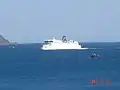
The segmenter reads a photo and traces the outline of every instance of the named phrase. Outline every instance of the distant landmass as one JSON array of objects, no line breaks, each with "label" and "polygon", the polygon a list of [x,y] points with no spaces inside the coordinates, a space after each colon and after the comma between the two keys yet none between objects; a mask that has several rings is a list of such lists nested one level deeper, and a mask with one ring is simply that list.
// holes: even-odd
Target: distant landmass
[{"label": "distant landmass", "polygon": [[0,44],[6,44],[11,43],[1,35],[0,36]]}]

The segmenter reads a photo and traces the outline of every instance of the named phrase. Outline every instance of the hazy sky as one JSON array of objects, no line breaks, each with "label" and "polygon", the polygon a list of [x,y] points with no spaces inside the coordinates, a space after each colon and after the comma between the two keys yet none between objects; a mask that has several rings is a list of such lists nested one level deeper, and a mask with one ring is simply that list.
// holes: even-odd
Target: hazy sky
[{"label": "hazy sky", "polygon": [[54,36],[58,37],[56,38],[61,38],[61,36],[66,35],[69,39],[73,39],[84,42],[103,41],[120,41],[120,0],[0,0],[0,32],[3,36],[9,40],[10,40],[22,43],[33,42],[41,42],[45,39],[51,38]]}]

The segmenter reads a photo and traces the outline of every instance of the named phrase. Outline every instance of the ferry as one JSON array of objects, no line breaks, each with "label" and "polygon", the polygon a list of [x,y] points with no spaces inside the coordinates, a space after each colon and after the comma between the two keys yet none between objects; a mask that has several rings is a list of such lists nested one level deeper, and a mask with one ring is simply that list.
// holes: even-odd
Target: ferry
[{"label": "ferry", "polygon": [[74,49],[78,50],[83,49],[89,49],[87,48],[82,48],[82,45],[78,44],[80,43],[74,40],[67,40],[65,35],[64,37],[63,35],[62,39],[56,39],[54,36],[52,39],[44,40],[44,44],[43,44],[41,49],[44,50],[59,50],[68,49],[66,50],[70,49]]}]

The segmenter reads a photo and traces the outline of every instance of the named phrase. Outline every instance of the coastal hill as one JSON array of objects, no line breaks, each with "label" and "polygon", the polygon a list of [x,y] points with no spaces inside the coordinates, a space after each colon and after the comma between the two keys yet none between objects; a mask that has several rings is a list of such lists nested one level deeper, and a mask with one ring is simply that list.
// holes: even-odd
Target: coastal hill
[{"label": "coastal hill", "polygon": [[6,44],[11,43],[1,35],[0,36],[0,44]]}]

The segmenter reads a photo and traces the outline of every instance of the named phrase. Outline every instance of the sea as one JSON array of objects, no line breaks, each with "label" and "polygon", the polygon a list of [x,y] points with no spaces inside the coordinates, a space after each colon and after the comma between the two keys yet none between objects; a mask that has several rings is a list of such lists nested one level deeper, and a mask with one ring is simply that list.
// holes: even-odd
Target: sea
[{"label": "sea", "polygon": [[[27,44],[7,45],[0,45],[0,90],[120,90],[120,43],[118,42],[113,42],[115,43],[109,42],[101,42],[97,43],[82,43],[84,46],[90,48],[86,50],[47,50],[41,50],[41,44],[37,43]],[[100,57],[92,58],[91,58],[92,53],[96,53]]]}]

